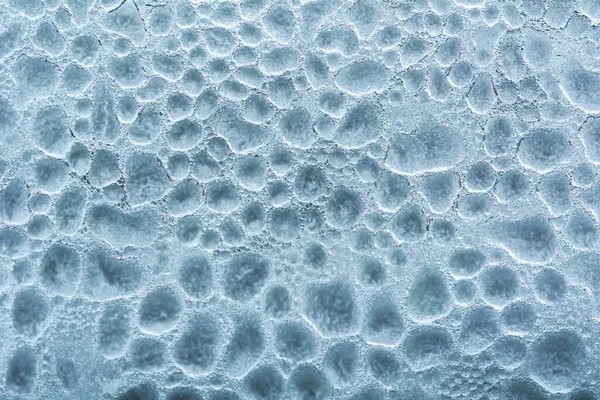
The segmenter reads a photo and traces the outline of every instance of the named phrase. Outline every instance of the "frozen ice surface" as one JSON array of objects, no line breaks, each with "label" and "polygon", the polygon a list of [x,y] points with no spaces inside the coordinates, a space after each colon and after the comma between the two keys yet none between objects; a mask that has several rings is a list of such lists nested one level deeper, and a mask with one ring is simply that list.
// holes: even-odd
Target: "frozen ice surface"
[{"label": "frozen ice surface", "polygon": [[587,400],[600,398],[600,37],[600,0],[0,0],[0,308],[0,399],[237,400],[331,399],[350,400]]}]

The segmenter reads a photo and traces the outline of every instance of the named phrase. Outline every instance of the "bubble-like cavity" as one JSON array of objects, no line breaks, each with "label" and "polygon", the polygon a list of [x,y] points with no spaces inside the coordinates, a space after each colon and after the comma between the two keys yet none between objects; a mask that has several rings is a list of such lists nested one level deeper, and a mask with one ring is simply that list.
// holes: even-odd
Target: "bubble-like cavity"
[{"label": "bubble-like cavity", "polygon": [[519,146],[517,154],[520,162],[523,166],[542,174],[547,173],[562,163],[566,162],[570,154],[571,145],[563,134],[555,130],[537,129],[530,135],[522,139]]},{"label": "bubble-like cavity", "polygon": [[152,68],[155,73],[161,77],[169,81],[175,82],[182,78],[184,73],[183,63],[183,59],[177,55],[157,54],[152,56],[151,61]]},{"label": "bubble-like cavity", "polygon": [[226,264],[222,279],[222,283],[224,294],[229,298],[235,301],[242,302],[247,302],[258,294],[266,284],[271,272],[270,262],[264,256],[250,252],[245,252],[236,255]]},{"label": "bubble-like cavity", "polygon": [[289,146],[302,149],[309,149],[315,140],[314,133],[312,127],[312,118],[308,110],[304,107],[299,107],[287,111],[282,117],[280,121],[279,126],[284,142]]},{"label": "bubble-like cavity", "polygon": [[350,248],[354,251],[360,253],[366,253],[373,249],[374,243],[374,235],[369,229],[365,228],[361,228],[355,231],[349,244]]},{"label": "bubble-like cavity", "polygon": [[409,333],[403,345],[403,351],[410,368],[414,371],[421,371],[436,367],[444,364],[447,360],[453,347],[453,341],[451,336],[447,330],[441,327],[431,326],[426,326],[417,328]]},{"label": "bubble-like cavity", "polygon": [[183,309],[183,305],[177,291],[167,286],[162,286],[147,294],[140,303],[138,314],[140,329],[145,332],[150,334],[159,335],[172,330],[178,322]]},{"label": "bubble-like cavity", "polygon": [[431,210],[436,213],[443,213],[449,210],[460,188],[458,175],[452,173],[445,172],[428,176],[424,179],[422,189],[423,194],[427,201]]},{"label": "bubble-like cavity", "polygon": [[257,234],[261,232],[264,228],[265,224],[266,216],[265,210],[261,203],[257,202],[251,202],[245,206],[241,213],[241,223],[247,232],[251,234]]},{"label": "bubble-like cavity", "polygon": [[459,344],[463,353],[469,355],[477,354],[485,350],[493,343],[500,332],[497,322],[497,317],[492,308],[484,306],[473,308],[467,312],[463,318],[459,339]]},{"label": "bubble-like cavity", "polygon": [[40,280],[45,289],[51,293],[66,296],[72,296],[77,289],[81,273],[81,260],[79,255],[72,247],[59,243],[55,243],[48,248],[40,261]]},{"label": "bubble-like cavity", "polygon": [[571,182],[566,173],[557,171],[544,175],[541,179],[538,191],[540,197],[552,214],[561,214],[567,212],[570,208],[572,203],[571,186]]},{"label": "bubble-like cavity", "polygon": [[400,47],[399,57],[401,65],[405,68],[410,67],[416,64],[428,54],[431,50],[430,44],[424,39],[414,35],[411,35],[404,41]]},{"label": "bubble-like cavity", "polygon": [[200,237],[199,242],[201,248],[208,252],[216,250],[219,246],[221,242],[221,237],[218,231],[213,229],[209,229],[204,232]]},{"label": "bubble-like cavity", "polygon": [[362,215],[364,210],[364,204],[360,194],[353,190],[346,187],[340,186],[332,191],[325,206],[325,217],[329,225],[336,229],[348,229],[356,223]]},{"label": "bubble-like cavity", "polygon": [[329,90],[324,92],[319,95],[318,105],[320,110],[325,113],[335,118],[340,118],[344,115],[346,108],[346,96],[340,91]]},{"label": "bubble-like cavity", "polygon": [[401,133],[394,135],[390,140],[390,144],[385,162],[387,167],[393,172],[400,174],[413,175],[429,172],[446,170],[455,165],[463,156],[463,146],[462,139],[447,126],[431,123],[421,125],[416,134],[412,135]]},{"label": "bubble-like cavity", "polygon": [[11,313],[12,325],[16,332],[22,335],[30,338],[34,338],[41,334],[46,327],[51,310],[49,300],[40,290],[32,286],[19,290],[15,295],[11,309]]},{"label": "bubble-like cavity", "polygon": [[159,392],[153,384],[149,383],[143,383],[125,390],[115,399],[119,400],[140,399],[151,400],[159,400]]},{"label": "bubble-like cavity", "polygon": [[105,187],[112,183],[116,182],[120,178],[121,174],[118,158],[113,151],[102,149],[97,149],[93,156],[88,174],[88,179],[92,185],[100,188]]},{"label": "bubble-like cavity", "polygon": [[77,369],[77,366],[74,361],[68,358],[62,358],[62,357],[57,360],[55,368],[56,375],[60,382],[62,386],[65,390],[71,390],[75,388],[79,383],[80,378],[80,374]]},{"label": "bubble-like cavity", "polygon": [[64,157],[69,147],[71,140],[67,118],[63,109],[57,106],[52,106],[41,109],[37,112],[34,119],[32,130],[32,136],[35,144],[47,154],[54,157]]},{"label": "bubble-like cavity", "polygon": [[334,141],[343,148],[352,149],[361,148],[373,142],[377,141],[381,133],[381,121],[378,115],[378,109],[374,102],[362,101],[355,106],[349,109],[341,120],[338,126],[334,137]]},{"label": "bubble-like cavity", "polygon": [[323,362],[323,372],[328,379],[335,388],[342,388],[352,383],[353,380],[356,379],[359,367],[359,356],[357,347],[354,343],[343,341],[330,347],[325,354]]},{"label": "bubble-like cavity", "polygon": [[380,297],[376,297],[372,302],[366,311],[365,321],[363,323],[363,334],[365,339],[368,343],[389,346],[396,346],[400,341],[405,329],[404,320],[397,305],[393,301]]},{"label": "bubble-like cavity", "polygon": [[171,190],[166,197],[166,206],[170,215],[179,216],[187,215],[192,213],[201,205],[201,193],[199,185],[194,180],[185,180],[178,184]]},{"label": "bubble-like cavity", "polygon": [[131,360],[133,366],[140,371],[149,372],[153,372],[160,371],[164,366],[167,360],[167,349],[165,344],[161,341],[150,338],[140,338],[140,339],[133,340],[129,346],[129,357]]},{"label": "bubble-like cavity", "polygon": [[597,400],[597,397],[590,391],[584,390],[580,390],[582,391],[577,391],[569,397],[569,400]]},{"label": "bubble-like cavity", "polygon": [[450,312],[453,307],[453,301],[447,284],[440,272],[427,270],[420,273],[415,279],[409,291],[406,301],[406,306],[410,317],[414,320],[420,322],[428,322],[436,320],[445,316]]},{"label": "bubble-like cavity", "polygon": [[525,196],[531,190],[531,183],[529,178],[524,173],[517,170],[509,170],[502,173],[498,179],[495,186],[495,196],[502,202],[511,202],[519,199]]},{"label": "bubble-like cavity", "polygon": [[105,305],[101,316],[98,321],[97,344],[99,351],[106,357],[110,359],[116,358],[122,356],[130,339],[132,331],[131,317],[132,312],[125,303],[117,302],[112,302]]},{"label": "bubble-like cavity", "polygon": [[551,304],[559,302],[566,296],[567,290],[567,283],[565,277],[558,271],[550,269],[546,269],[537,274],[534,278],[534,291],[537,298],[544,303]]},{"label": "bubble-like cavity", "polygon": [[457,249],[451,255],[448,264],[451,274],[456,278],[471,278],[478,274],[485,264],[487,259],[484,253],[479,250],[471,248]]},{"label": "bubble-like cavity", "polygon": [[519,293],[520,285],[518,277],[515,271],[511,267],[497,266],[492,266],[483,272],[480,279],[483,299],[489,304],[495,307],[503,307],[517,297]]},{"label": "bubble-like cavity", "polygon": [[261,327],[260,320],[254,316],[242,317],[236,324],[231,338],[225,350],[224,357],[224,361],[228,375],[235,377],[241,377],[247,374],[256,364],[260,359],[265,347],[266,338]]},{"label": "bubble-like cavity", "polygon": [[251,371],[244,379],[244,385],[251,398],[257,400],[278,400],[283,399],[285,392],[285,380],[277,368],[269,364],[264,364]]},{"label": "bubble-like cavity", "polygon": [[5,379],[6,388],[13,392],[20,394],[26,394],[32,392],[38,379],[38,368],[36,355],[32,348],[26,347],[20,347],[13,352],[7,363],[6,380]]},{"label": "bubble-like cavity", "polygon": [[378,178],[380,174],[382,169],[378,162],[374,159],[370,157],[366,156],[359,159],[355,166],[358,177],[365,183],[375,182]]},{"label": "bubble-like cavity", "polygon": [[[274,110],[273,106],[266,98],[261,95],[256,94],[252,94],[243,102],[243,116],[247,121],[258,124],[266,122],[272,117]],[[279,124],[289,124],[289,126],[283,129],[290,129],[295,127],[288,121],[284,120]],[[306,132],[301,132],[301,134],[306,135]]]},{"label": "bubble-like cavity", "polygon": [[185,216],[177,221],[174,230],[175,235],[179,241],[189,246],[197,244],[200,232],[202,229],[202,222],[200,218],[196,216]]},{"label": "bubble-like cavity", "polygon": [[420,207],[413,204],[409,204],[400,211],[392,220],[390,226],[390,230],[395,240],[399,242],[418,242],[424,239],[427,231],[427,220],[423,211]]},{"label": "bubble-like cavity", "polygon": [[279,207],[283,206],[290,201],[290,195],[288,186],[285,182],[281,181],[274,181],[267,185],[267,188],[269,199],[274,206]]},{"label": "bubble-like cavity", "polygon": [[466,97],[467,103],[470,109],[477,114],[485,114],[492,110],[496,103],[497,99],[491,75],[486,73],[482,73],[477,76],[475,81]]},{"label": "bubble-like cavity", "polygon": [[126,0],[117,8],[104,16],[103,25],[104,29],[128,38],[136,45],[143,45],[146,40],[144,23],[140,15],[136,4],[131,0]]},{"label": "bubble-like cavity", "polygon": [[458,304],[465,306],[469,305],[475,301],[477,294],[477,286],[472,280],[464,279],[456,282],[453,287],[453,292],[454,298]]},{"label": "bubble-like cavity", "polygon": [[0,228],[0,252],[3,256],[12,257],[18,257],[27,254],[29,242],[25,233],[21,230],[16,229],[12,228]]},{"label": "bubble-like cavity", "polygon": [[600,112],[600,102],[594,94],[600,87],[600,76],[596,73],[585,69],[575,61],[565,68],[563,73],[560,78],[562,91],[570,102],[572,104],[588,113],[596,113]]},{"label": "bubble-like cavity", "polygon": [[438,68],[433,68],[429,70],[427,78],[426,91],[433,100],[440,102],[445,102],[449,97],[451,93],[451,87],[448,81],[445,72]]},{"label": "bubble-like cavity", "polygon": [[504,222],[499,225],[498,230],[495,235],[495,240],[511,254],[517,261],[541,264],[549,262],[554,256],[557,250],[558,245],[555,231],[546,219],[539,216],[535,216],[520,220]]},{"label": "bubble-like cavity", "polygon": [[[185,153],[179,152],[169,157],[166,164],[167,169],[172,178],[177,179],[181,179],[187,176],[190,170],[190,163],[189,159]],[[194,173],[195,178],[202,182],[204,179],[198,179],[202,177],[201,173],[198,174]],[[199,166],[195,168],[200,169]]]},{"label": "bubble-like cavity", "polygon": [[27,234],[33,238],[40,239],[45,239],[49,237],[53,228],[53,224],[51,220],[46,216],[41,215],[37,215],[32,217],[29,221],[27,225]]},{"label": "bubble-like cavity", "polygon": [[162,198],[168,189],[169,185],[169,180],[165,170],[159,161],[154,155],[147,153],[136,153],[128,157],[125,162],[125,187],[129,201],[133,204],[140,205],[154,201]]},{"label": "bubble-like cavity", "polygon": [[311,364],[304,364],[297,367],[290,376],[288,382],[288,394],[291,399],[299,400],[308,398],[318,400],[322,400],[330,398],[331,394],[331,387],[329,383],[317,367]]},{"label": "bubble-like cavity", "polygon": [[368,351],[366,358],[366,362],[369,372],[373,377],[375,379],[385,386],[391,386],[400,379],[401,371],[401,365],[394,353],[386,349],[378,348]]},{"label": "bubble-like cavity", "polygon": [[318,348],[318,343],[316,338],[312,331],[304,324],[296,322],[285,322],[275,327],[274,338],[274,350],[278,357],[296,363],[312,359],[316,355]]},{"label": "bubble-like cavity", "polygon": [[532,331],[536,324],[537,316],[530,304],[522,301],[517,301],[505,308],[501,315],[501,320],[505,330],[509,333],[517,335],[523,335]]},{"label": "bubble-like cavity", "polygon": [[529,380],[521,379],[514,379],[508,383],[506,389],[506,393],[513,398],[522,399],[544,400],[548,400],[550,398],[544,390],[540,387],[534,383]]},{"label": "bubble-like cavity", "polygon": [[134,212],[126,213],[115,207],[105,204],[99,204],[89,208],[86,214],[85,221],[90,231],[96,236],[114,247],[121,248],[128,246],[147,247],[153,242],[157,234],[156,228],[157,228],[156,214],[153,209],[142,209]]},{"label": "bubble-like cavity", "polygon": [[261,190],[265,186],[266,163],[262,157],[250,155],[237,159],[234,165],[233,171],[239,182],[242,187],[248,190],[255,191]]},{"label": "bubble-like cavity", "polygon": [[79,35],[74,38],[71,44],[71,50],[74,60],[85,66],[92,66],[95,62],[98,56],[100,47],[100,43],[98,39],[91,35]]},{"label": "bubble-like cavity", "polygon": [[269,233],[276,239],[283,242],[291,242],[298,237],[301,229],[301,221],[298,212],[293,208],[277,208],[272,211],[269,220]]},{"label": "bubble-like cavity", "polygon": [[281,5],[273,5],[262,19],[265,30],[270,36],[279,42],[284,43],[288,43],[292,38],[294,34],[296,25],[294,13],[287,6]]},{"label": "bubble-like cavity", "polygon": [[333,27],[335,28],[326,28],[319,31],[316,35],[314,40],[315,40],[316,47],[326,53],[338,53],[347,56],[353,56],[359,49],[358,40],[353,30],[345,28]]},{"label": "bubble-like cavity", "polygon": [[25,99],[46,98],[51,96],[57,91],[59,75],[57,66],[43,58],[37,57],[21,56],[14,62],[12,70],[12,76],[18,86],[19,90]]},{"label": "bubble-like cavity", "polygon": [[301,64],[301,55],[297,50],[289,46],[282,46],[266,52],[259,58],[258,67],[263,74],[270,76],[282,75],[288,72],[296,70]]},{"label": "bubble-like cavity", "polygon": [[431,234],[434,239],[439,240],[443,242],[448,242],[455,238],[456,232],[456,228],[452,222],[444,219],[435,219],[430,223],[429,230]]},{"label": "bubble-like cavity", "polygon": [[409,181],[404,177],[400,175],[384,171],[377,180],[374,196],[375,201],[381,210],[389,212],[395,212],[399,210],[401,206],[405,203],[409,196],[411,189]]},{"label": "bubble-like cavity", "polygon": [[473,76],[473,68],[472,64],[467,61],[458,61],[451,66],[448,77],[448,81],[454,86],[459,87],[464,87],[468,85],[471,81]]},{"label": "bubble-like cavity", "polygon": [[147,145],[154,141],[157,138],[161,131],[162,121],[161,114],[155,106],[147,106],[142,110],[137,118],[130,127],[128,133],[128,138],[133,144],[140,145]]},{"label": "bubble-like cavity", "polygon": [[61,160],[49,157],[44,157],[37,161],[34,167],[34,176],[38,189],[43,192],[51,194],[60,192],[65,185],[68,179],[68,168],[65,162]]},{"label": "bubble-like cavity", "polygon": [[287,315],[292,310],[292,298],[287,288],[281,285],[276,285],[266,290],[264,304],[264,311],[270,318],[281,318]]},{"label": "bubble-like cavity", "polygon": [[385,88],[388,83],[389,75],[389,70],[384,65],[374,61],[368,60],[362,60],[348,65],[342,68],[336,76],[336,84],[343,91],[353,95],[358,96],[381,91]]},{"label": "bubble-like cavity", "polygon": [[[222,390],[209,391],[210,396],[209,399],[212,400],[240,400],[242,399],[239,395],[234,392],[230,390],[224,389],[220,389]],[[203,400],[198,393],[197,398],[192,396],[189,400]],[[188,400],[187,398],[180,400]],[[172,399],[174,400],[178,400],[180,399]],[[170,398],[166,400],[171,400]]]},{"label": "bubble-like cavity", "polygon": [[137,101],[133,96],[125,95],[120,98],[117,107],[117,116],[120,122],[125,123],[133,123],[138,116],[138,105]]},{"label": "bubble-like cavity", "polygon": [[327,250],[321,243],[317,242],[309,242],[304,249],[302,261],[305,266],[314,270],[322,270],[326,265],[328,261],[329,255]]},{"label": "bubble-like cavity", "polygon": [[144,80],[144,72],[142,68],[142,64],[139,56],[135,55],[129,55],[124,57],[114,59],[108,64],[107,73],[112,78],[118,83],[120,87],[126,89],[140,87]]},{"label": "bubble-like cavity", "polygon": [[487,153],[492,156],[500,156],[509,153],[516,145],[515,135],[517,135],[512,118],[505,115],[497,115],[499,116],[494,116],[489,119],[486,128],[486,134],[484,140],[484,146]]},{"label": "bubble-like cavity", "polygon": [[586,369],[587,352],[585,344],[579,335],[573,332],[564,330],[546,333],[537,340],[532,347],[528,359],[530,376],[541,385],[549,390],[556,391],[567,391],[571,389],[578,383]]},{"label": "bubble-like cavity", "polygon": [[240,203],[241,199],[237,189],[230,180],[219,180],[210,184],[206,190],[206,204],[208,208],[215,212],[222,213],[230,213],[236,209],[237,209]]},{"label": "bubble-like cavity", "polygon": [[457,202],[457,211],[459,216],[468,220],[472,220],[481,218],[490,212],[493,204],[491,197],[487,194],[479,193],[474,193],[461,196]]},{"label": "bubble-like cavity", "polygon": [[119,259],[114,257],[105,249],[100,248],[89,251],[86,259],[83,288],[86,295],[95,300],[106,300],[129,296],[136,292],[141,286],[143,277],[141,266],[132,261],[127,259]]},{"label": "bubble-like cavity", "polygon": [[356,301],[356,296],[353,288],[348,284],[337,281],[315,284],[309,287],[305,293],[303,309],[303,314],[322,336],[327,337],[338,337],[351,335],[357,331],[359,327],[360,310]]},{"label": "bubble-like cavity", "polygon": [[524,340],[517,336],[504,336],[497,341],[493,346],[492,351],[498,364],[507,369],[513,369],[520,366],[524,361],[527,350],[527,346]]},{"label": "bubble-like cavity", "polygon": [[577,249],[583,250],[592,249],[597,243],[600,237],[600,236],[596,222],[593,217],[580,210],[577,210],[570,215],[564,230],[564,237],[567,242]]},{"label": "bubble-like cavity", "polygon": [[452,65],[459,55],[461,50],[461,40],[458,38],[449,38],[443,43],[439,45],[436,54],[436,60],[441,66],[446,67]]},{"label": "bubble-like cavity", "polygon": [[276,78],[267,84],[267,92],[269,101],[275,105],[280,108],[288,108],[294,98],[296,91],[295,87],[291,79],[280,77],[282,78]]},{"label": "bubble-like cavity", "polygon": [[202,313],[193,315],[187,323],[179,337],[174,343],[171,352],[173,359],[177,366],[183,370],[187,375],[194,376],[203,376],[211,373],[215,366],[216,362],[221,350],[222,340],[221,328],[216,318],[208,314]]},{"label": "bubble-like cavity", "polygon": [[[215,159],[215,158],[205,151],[201,151],[192,156],[192,160],[191,173],[196,180],[201,183],[205,183],[213,181],[220,175],[221,168],[219,164]],[[216,187],[220,186],[217,182]]]},{"label": "bubble-like cavity", "polygon": [[210,293],[213,286],[213,278],[212,265],[204,255],[194,255],[186,258],[181,261],[178,277],[179,284],[187,295],[194,299],[205,299]]},{"label": "bubble-like cavity", "polygon": [[330,70],[329,66],[326,61],[316,55],[309,55],[305,60],[305,72],[306,78],[310,86],[314,89],[318,89],[324,86],[330,82]]},{"label": "bubble-like cavity", "polygon": [[593,213],[596,218],[600,218],[600,185],[597,184],[586,190],[581,193],[580,197],[585,206]]},{"label": "bubble-like cavity", "polygon": [[[0,129],[2,132],[2,138],[6,138],[10,134],[14,133],[15,127],[17,123],[19,116],[17,112],[11,103],[6,99],[0,96]],[[62,130],[62,118],[64,117],[64,113],[59,119],[58,131],[60,136],[63,136],[59,133],[65,133]],[[34,130],[34,135],[39,134],[40,132],[46,132],[42,129]],[[42,133],[42,138],[46,135]],[[52,143],[52,138],[49,142]]]},{"label": "bubble-like cavity", "polygon": [[586,156],[589,161],[595,163],[600,163],[600,119],[595,118],[587,121],[582,127],[580,132],[583,143]]},{"label": "bubble-like cavity", "polygon": [[19,225],[25,223],[29,217],[29,211],[27,205],[27,198],[29,194],[28,187],[25,182],[19,179],[13,179],[0,193],[0,218],[6,225]]},{"label": "bubble-like cavity", "polygon": [[387,279],[387,272],[383,264],[378,259],[371,257],[366,257],[359,260],[356,266],[356,279],[362,286],[369,287],[378,287],[383,285]]},{"label": "bubble-like cavity", "polygon": [[[215,132],[225,139],[228,143],[231,149],[236,153],[249,153],[265,145],[268,139],[267,133],[264,127],[254,124],[240,118],[237,114],[230,110],[227,110],[219,115],[214,126]],[[198,105],[195,110],[198,111]]]}]

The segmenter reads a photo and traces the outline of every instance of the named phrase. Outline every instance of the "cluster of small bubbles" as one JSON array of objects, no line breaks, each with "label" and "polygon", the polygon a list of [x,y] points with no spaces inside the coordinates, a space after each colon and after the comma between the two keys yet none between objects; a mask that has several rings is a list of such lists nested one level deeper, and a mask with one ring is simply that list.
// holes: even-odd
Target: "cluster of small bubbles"
[{"label": "cluster of small bubbles", "polygon": [[600,16],[598,0],[386,0],[313,0],[280,2],[267,0],[8,0],[0,5],[0,260],[0,303],[7,311],[2,321],[0,399],[98,398],[159,400],[316,399],[595,399],[600,392],[594,368],[599,362],[594,324],[600,310],[599,232],[600,76],[597,66]]}]

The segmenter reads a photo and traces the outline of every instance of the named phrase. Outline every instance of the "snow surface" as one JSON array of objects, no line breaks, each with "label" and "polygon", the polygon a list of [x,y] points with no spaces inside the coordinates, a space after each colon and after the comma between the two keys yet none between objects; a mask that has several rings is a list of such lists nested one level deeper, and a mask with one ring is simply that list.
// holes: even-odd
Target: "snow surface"
[{"label": "snow surface", "polygon": [[600,0],[230,0],[3,0],[0,9],[0,399],[236,400],[321,399],[378,400],[597,399],[600,394],[600,230]]}]

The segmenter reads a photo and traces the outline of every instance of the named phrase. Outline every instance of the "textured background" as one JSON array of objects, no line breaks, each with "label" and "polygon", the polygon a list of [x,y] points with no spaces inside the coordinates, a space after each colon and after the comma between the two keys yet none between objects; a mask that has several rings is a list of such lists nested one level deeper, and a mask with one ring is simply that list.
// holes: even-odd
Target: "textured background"
[{"label": "textured background", "polygon": [[596,399],[600,389],[600,259],[599,248],[600,188],[597,175],[600,153],[600,35],[600,0],[370,0],[346,1],[252,0],[211,2],[196,0],[0,0],[0,399],[140,399],[144,400],[327,399],[377,400],[382,399]]}]

